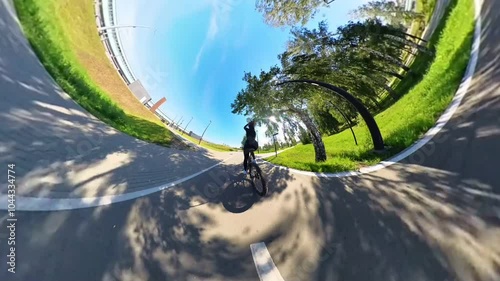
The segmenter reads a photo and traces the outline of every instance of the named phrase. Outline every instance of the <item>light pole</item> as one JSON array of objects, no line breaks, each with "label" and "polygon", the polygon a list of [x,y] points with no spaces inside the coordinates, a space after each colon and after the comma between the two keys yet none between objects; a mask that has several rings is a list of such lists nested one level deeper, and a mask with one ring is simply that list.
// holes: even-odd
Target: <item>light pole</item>
[{"label": "light pole", "polygon": [[[277,158],[277,152],[276,141],[276,137],[274,136],[278,135],[278,133],[274,133],[273,136],[273,140],[275,148],[275,155]],[[274,123],[278,125],[277,121],[275,116],[272,116],[267,119]],[[278,129],[279,131],[279,128]]]},{"label": "light pole", "polygon": [[201,144],[201,142],[206,131],[211,123],[211,119],[209,123],[203,132],[201,138],[200,136],[199,144]]},{"label": "light pole", "polygon": [[172,127],[175,122],[175,118],[178,116],[176,115],[175,114],[174,118],[170,118],[171,123],[170,121],[169,123],[170,127],[171,125]]},{"label": "light pole", "polygon": [[185,127],[182,133],[180,134],[183,135],[187,128],[187,127],[192,120],[194,118],[192,117]]},{"label": "light pole", "polygon": [[178,131],[179,129],[179,128],[182,124],[184,121],[183,119],[178,125],[177,128]]},{"label": "light pole", "polygon": [[177,129],[179,125],[179,121],[180,123],[183,118],[183,117],[182,115],[180,119],[179,117],[179,119],[176,123],[174,127],[175,128]]},{"label": "light pole", "polygon": [[274,133],[276,134],[273,134],[273,138],[275,149],[275,157],[277,157],[277,152],[276,139],[276,135],[278,135],[278,133]]}]

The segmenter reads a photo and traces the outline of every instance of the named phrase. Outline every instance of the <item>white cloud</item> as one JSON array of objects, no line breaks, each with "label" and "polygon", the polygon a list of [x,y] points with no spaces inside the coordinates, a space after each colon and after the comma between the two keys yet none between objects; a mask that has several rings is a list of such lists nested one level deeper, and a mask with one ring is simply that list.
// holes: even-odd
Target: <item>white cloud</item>
[{"label": "white cloud", "polygon": [[[211,7],[214,0],[199,0],[190,2],[157,0],[149,0],[146,6],[143,0],[116,0],[117,24],[134,24],[152,27],[159,33],[173,23],[184,18],[186,18],[204,9]],[[120,29],[120,34],[125,51],[127,56],[135,67],[140,68],[148,60],[145,56],[149,53],[154,36],[152,30],[138,29],[126,29]],[[210,26],[213,37],[218,31],[218,26]]]},{"label": "white cloud", "polygon": [[193,66],[193,70],[197,72],[204,51],[209,44],[216,38],[218,33],[223,30],[229,26],[230,16],[233,9],[239,2],[239,0],[209,0],[210,2],[211,14],[210,19],[209,26],[206,33],[205,39],[200,48],[196,57],[195,62]]},{"label": "white cloud", "polygon": [[203,44],[201,48],[199,50],[197,55],[195,59],[195,63],[193,67],[193,70],[196,71],[198,69],[201,58],[202,55],[206,46],[206,44]]},{"label": "white cloud", "polygon": [[213,40],[217,34],[218,31],[217,14],[213,13],[211,17],[210,22],[209,28],[207,32],[207,40]]}]

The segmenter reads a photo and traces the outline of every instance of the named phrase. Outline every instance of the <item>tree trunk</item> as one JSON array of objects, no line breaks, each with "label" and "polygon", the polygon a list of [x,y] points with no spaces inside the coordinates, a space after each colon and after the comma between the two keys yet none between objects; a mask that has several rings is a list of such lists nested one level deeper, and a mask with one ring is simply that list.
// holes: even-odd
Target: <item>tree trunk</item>
[{"label": "tree trunk", "polygon": [[413,52],[413,49],[409,46],[402,43],[401,44],[397,44],[396,41],[392,40],[390,40],[389,43],[390,45],[399,49],[401,49],[406,52],[412,55],[417,55],[417,53]]},{"label": "tree trunk", "polygon": [[404,79],[404,76],[400,75],[399,73],[388,71],[382,70],[378,70],[381,71],[383,73],[385,73],[392,76],[397,78],[401,80]]},{"label": "tree trunk", "polygon": [[327,160],[326,150],[319,130],[310,117],[308,113],[301,110],[291,109],[292,111],[296,113],[301,120],[305,125],[311,138],[312,143],[315,151],[315,162],[323,162]]},{"label": "tree trunk", "polygon": [[388,92],[392,99],[397,99],[397,93],[393,90],[395,89],[393,89],[385,83],[383,83],[381,84],[384,89]]},{"label": "tree trunk", "polygon": [[416,49],[421,52],[428,54],[431,54],[431,51],[426,47],[418,44],[410,40],[393,35],[385,35],[386,38],[399,42],[402,44],[409,46],[412,48]]},{"label": "tree trunk", "polygon": [[403,76],[398,73],[394,72],[379,68],[375,67],[369,68],[365,67],[361,67],[361,70],[368,71],[368,72],[375,71],[387,74],[397,78],[401,80],[405,77]]},{"label": "tree trunk", "polygon": [[[388,82],[386,78],[380,77],[380,81],[377,77],[373,77],[366,74],[361,74],[361,76],[366,77],[364,78],[369,79],[372,81],[377,85],[387,91],[389,95],[393,98],[396,98],[397,95],[395,91],[389,85],[388,87]],[[377,105],[378,107],[378,102]]]},{"label": "tree trunk", "polygon": [[401,68],[408,72],[411,69],[399,60],[388,55],[382,53],[378,51],[371,49],[362,47],[364,48],[361,48],[373,54],[383,58],[395,64]]},{"label": "tree trunk", "polygon": [[400,31],[398,31],[402,34],[406,36],[408,36],[414,39],[416,39],[427,43],[429,41],[424,40],[424,39],[417,36],[412,35],[405,32]]}]

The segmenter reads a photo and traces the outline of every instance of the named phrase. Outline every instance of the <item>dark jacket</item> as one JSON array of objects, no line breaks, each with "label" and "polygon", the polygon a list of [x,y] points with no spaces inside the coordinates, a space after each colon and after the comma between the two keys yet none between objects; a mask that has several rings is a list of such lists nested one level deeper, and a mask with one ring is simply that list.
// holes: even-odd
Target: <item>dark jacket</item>
[{"label": "dark jacket", "polygon": [[255,127],[248,124],[244,126],[244,128],[246,132],[246,140],[244,146],[244,148],[252,148],[257,149],[258,147],[258,143],[256,140],[256,133],[254,128]]},{"label": "dark jacket", "polygon": [[245,132],[246,130],[246,135],[247,141],[254,141],[256,137],[256,133],[254,128],[253,126],[249,126],[249,124],[247,124],[244,126]]}]

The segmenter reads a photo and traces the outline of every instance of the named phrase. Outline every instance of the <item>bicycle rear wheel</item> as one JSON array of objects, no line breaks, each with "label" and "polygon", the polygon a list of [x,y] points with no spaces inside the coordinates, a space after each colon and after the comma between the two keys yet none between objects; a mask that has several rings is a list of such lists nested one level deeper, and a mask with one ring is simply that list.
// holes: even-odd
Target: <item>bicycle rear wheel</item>
[{"label": "bicycle rear wheel", "polygon": [[255,164],[252,163],[251,165],[254,171],[251,175],[253,184],[255,189],[260,196],[263,196],[267,194],[268,190],[268,188],[266,180],[259,166]]}]

